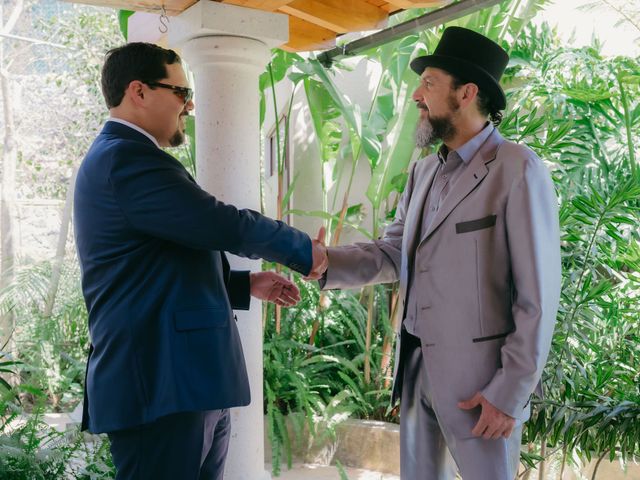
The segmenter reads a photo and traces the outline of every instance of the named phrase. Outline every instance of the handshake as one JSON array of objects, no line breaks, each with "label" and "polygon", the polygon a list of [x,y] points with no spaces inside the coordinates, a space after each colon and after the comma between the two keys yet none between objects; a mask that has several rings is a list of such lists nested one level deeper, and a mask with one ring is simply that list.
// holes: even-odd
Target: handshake
[{"label": "handshake", "polygon": [[[263,272],[250,273],[250,292],[252,296],[261,300],[270,302],[280,306],[288,307],[297,304],[300,300],[300,294],[299,290],[295,284],[285,277],[275,272],[267,271]],[[316,239],[312,240],[312,267],[310,272],[304,279],[309,281],[321,279],[328,267],[328,260],[327,249],[325,243],[325,228],[321,226]]]},{"label": "handshake", "polygon": [[318,280],[324,275],[328,267],[328,260],[327,249],[325,243],[325,233],[326,235],[325,227],[321,227],[319,231],[316,239],[312,240],[312,248],[313,264],[310,273],[303,279],[308,280]]}]

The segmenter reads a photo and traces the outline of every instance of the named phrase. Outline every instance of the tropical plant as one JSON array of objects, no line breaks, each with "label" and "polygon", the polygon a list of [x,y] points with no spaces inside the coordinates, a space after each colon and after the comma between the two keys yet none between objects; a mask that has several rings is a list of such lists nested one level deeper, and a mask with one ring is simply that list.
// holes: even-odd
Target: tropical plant
[{"label": "tropical plant", "polygon": [[9,480],[56,480],[63,478],[69,461],[77,448],[77,442],[69,443],[65,438],[64,434],[48,427],[38,416],[27,417],[26,423],[8,433],[0,434],[0,477]]},{"label": "tropical plant", "polygon": [[[74,480],[110,480],[115,478],[116,473],[110,450],[110,444],[108,436],[104,435],[94,440],[88,440],[83,437],[75,453],[75,459],[79,460],[74,464],[69,466],[70,474]],[[83,435],[79,431],[77,435]]]},{"label": "tropical plant", "polygon": [[[362,418],[391,419],[389,406],[390,392],[382,377],[374,370],[375,378],[381,378],[380,383],[365,383],[362,373],[367,351],[365,337],[367,321],[367,309],[357,297],[347,292],[332,292],[323,296],[326,307],[320,310],[315,308],[322,295],[317,286],[303,281],[296,275],[303,299],[298,305],[283,311],[282,329],[277,333],[274,322],[268,322],[265,327],[264,352],[264,367],[265,409],[268,431],[272,449],[272,464],[276,474],[284,457],[290,468],[293,450],[304,450],[312,446],[299,444],[302,438],[313,437],[317,444],[321,435],[332,437],[336,424],[352,415]],[[374,365],[379,364],[382,347],[389,323],[381,314],[379,325],[375,325],[372,346]],[[378,304],[386,308],[384,299],[389,297],[388,287],[379,286],[375,290]],[[310,345],[307,340],[314,326],[314,319],[320,324],[314,344]],[[267,315],[273,314],[273,305],[268,305]]]},{"label": "tropical plant", "polygon": [[[591,48],[573,49],[562,46],[552,30],[543,25],[540,29],[529,25],[512,53],[519,61],[512,78],[521,85],[509,99],[517,106],[505,121],[503,132],[513,138],[525,141],[551,164],[561,203],[560,213],[563,245],[563,284],[561,304],[553,347],[544,378],[548,397],[534,403],[533,417],[527,430],[528,441],[542,445],[536,450],[543,458],[556,451],[561,452],[561,471],[574,455],[588,459],[594,456],[600,459],[620,457],[625,461],[639,454],[640,406],[638,343],[640,336],[638,298],[640,291],[640,262],[637,226],[640,221],[640,179],[637,166],[637,145],[633,140],[640,135],[640,64],[631,58],[602,58],[597,42]],[[538,41],[544,48],[531,48]]]},{"label": "tropical plant", "polygon": [[[80,480],[106,480],[114,478],[115,472],[109,449],[107,436],[87,439],[77,426],[71,426],[65,431],[59,431],[46,423],[42,415],[45,397],[40,391],[40,405],[26,413],[15,401],[15,397],[7,396],[0,397],[0,411],[3,415],[0,430],[0,478],[8,480],[58,480],[64,478]],[[36,389],[23,384],[14,388],[18,390],[29,390],[33,393]]]}]

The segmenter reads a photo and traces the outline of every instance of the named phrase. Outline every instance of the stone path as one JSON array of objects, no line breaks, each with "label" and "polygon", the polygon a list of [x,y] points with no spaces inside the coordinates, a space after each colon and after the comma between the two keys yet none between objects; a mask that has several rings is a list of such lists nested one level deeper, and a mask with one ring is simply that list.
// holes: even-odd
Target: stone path
[{"label": "stone path", "polygon": [[[327,466],[303,464],[294,464],[292,470],[287,470],[285,465],[279,477],[272,476],[272,480],[342,480],[337,468],[333,466]],[[399,476],[359,469],[349,468],[345,467],[345,471],[348,480],[400,480]],[[271,465],[266,465],[267,472],[271,470]]]}]

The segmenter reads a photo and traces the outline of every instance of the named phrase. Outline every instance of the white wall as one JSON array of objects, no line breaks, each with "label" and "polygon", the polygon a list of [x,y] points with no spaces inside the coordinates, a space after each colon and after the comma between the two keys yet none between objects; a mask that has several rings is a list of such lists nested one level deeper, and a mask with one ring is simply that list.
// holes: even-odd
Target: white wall
[{"label": "white wall", "polygon": [[[322,210],[321,174],[322,174],[319,148],[305,95],[303,86],[299,85],[294,98],[291,112],[290,127],[291,181],[299,174],[298,180],[291,198],[291,208],[303,210]],[[335,84],[353,103],[358,105],[365,116],[369,109],[382,69],[375,63],[355,59],[350,61],[354,71],[347,72],[339,71],[334,77]],[[370,169],[368,159],[363,154],[358,164],[349,198],[349,205],[363,203],[367,212],[370,213],[369,202],[366,196],[366,192],[370,179]],[[351,168],[351,162],[348,158],[341,167],[345,169],[341,184],[329,192],[329,209],[337,191],[336,203],[333,212],[339,211]],[[270,216],[276,215],[277,179],[275,175],[265,182],[266,213]],[[287,102],[291,94],[292,84],[287,78],[278,84],[276,90],[279,115],[286,113],[288,106]],[[294,216],[290,223],[314,236],[321,224],[320,218]],[[273,130],[275,122],[271,94],[267,91],[266,111],[262,136],[267,135]],[[353,229],[346,227],[341,237],[341,243],[350,243],[354,241],[364,241],[365,237]],[[371,229],[373,219],[366,217],[362,226],[367,230]]]}]

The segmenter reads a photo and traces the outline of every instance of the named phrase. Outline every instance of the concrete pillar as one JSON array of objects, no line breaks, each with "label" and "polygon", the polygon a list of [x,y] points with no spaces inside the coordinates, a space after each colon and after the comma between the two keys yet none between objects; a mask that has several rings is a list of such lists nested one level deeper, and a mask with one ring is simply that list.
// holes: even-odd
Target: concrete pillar
[{"label": "concrete pillar", "polygon": [[[270,58],[270,48],[283,44],[288,40],[288,19],[286,15],[276,14],[208,1],[200,1],[172,20],[168,43],[178,48],[195,76],[196,153],[197,179],[200,185],[219,199],[237,206],[259,210],[260,152],[259,133],[259,103],[258,80]],[[232,435],[224,480],[261,480],[271,478],[264,466],[263,423],[263,378],[261,304],[254,300],[250,312],[238,312],[238,323],[249,375],[252,401],[249,407],[232,409]],[[231,257],[232,268],[258,270],[259,262]]]}]

